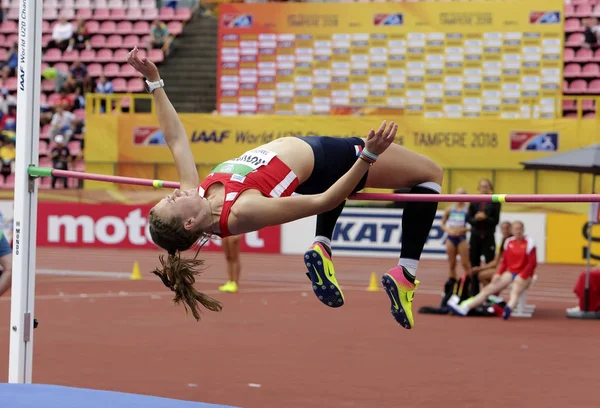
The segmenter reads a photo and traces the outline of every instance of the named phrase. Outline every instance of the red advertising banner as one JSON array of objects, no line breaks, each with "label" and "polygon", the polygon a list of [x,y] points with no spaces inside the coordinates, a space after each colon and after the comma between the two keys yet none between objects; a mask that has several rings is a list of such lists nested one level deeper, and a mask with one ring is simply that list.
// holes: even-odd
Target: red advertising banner
[{"label": "red advertising banner", "polygon": [[[157,248],[150,238],[147,220],[147,215],[152,206],[148,205],[92,204],[80,204],[40,202],[38,208],[38,228],[37,245],[42,246],[71,247],[141,249],[148,249]],[[281,239],[281,230],[279,225],[243,235],[241,251],[246,252],[271,253],[280,253]],[[220,251],[220,241],[216,240],[210,242],[204,246],[203,250]]]}]

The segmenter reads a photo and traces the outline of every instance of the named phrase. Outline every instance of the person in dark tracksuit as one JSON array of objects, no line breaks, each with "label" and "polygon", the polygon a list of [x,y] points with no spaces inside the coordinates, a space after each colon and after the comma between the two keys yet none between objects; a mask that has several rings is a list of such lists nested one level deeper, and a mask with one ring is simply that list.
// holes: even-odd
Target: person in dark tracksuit
[{"label": "person in dark tracksuit", "polygon": [[[471,226],[470,245],[469,251],[471,266],[476,267],[480,266],[481,262],[481,256],[483,255],[487,264],[494,259],[496,250],[495,235],[495,231],[499,221],[501,207],[501,203],[471,203],[468,210],[467,221]],[[490,180],[481,178],[478,189],[481,194],[491,194],[493,191],[493,186]],[[479,280],[477,274],[471,275],[471,296],[476,296],[479,292]]]}]

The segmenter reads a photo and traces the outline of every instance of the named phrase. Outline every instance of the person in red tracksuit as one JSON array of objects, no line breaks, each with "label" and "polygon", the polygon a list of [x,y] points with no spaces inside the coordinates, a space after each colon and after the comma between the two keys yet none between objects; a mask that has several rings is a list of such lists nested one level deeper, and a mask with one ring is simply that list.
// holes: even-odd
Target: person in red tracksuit
[{"label": "person in red tracksuit", "polygon": [[511,228],[514,237],[507,238],[504,244],[504,250],[497,271],[490,284],[483,288],[483,290],[476,296],[466,300],[459,304],[459,298],[452,296],[448,302],[449,308],[459,315],[466,316],[470,310],[482,305],[489,296],[499,292],[509,286],[511,282],[513,283],[509,300],[504,309],[503,317],[505,320],[509,318],[522,293],[530,284],[537,265],[537,256],[535,243],[532,238],[524,235],[524,224],[520,221],[513,221]]}]

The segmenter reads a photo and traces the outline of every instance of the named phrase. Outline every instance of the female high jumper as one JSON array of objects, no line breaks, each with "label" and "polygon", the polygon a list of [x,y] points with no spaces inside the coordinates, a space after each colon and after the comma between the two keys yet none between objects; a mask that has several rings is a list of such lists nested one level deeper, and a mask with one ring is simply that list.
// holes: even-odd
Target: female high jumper
[{"label": "female high jumper", "polygon": [[[137,47],[128,54],[127,62],[145,77],[148,92],[152,92],[160,127],[173,156],[181,187],[155,205],[149,213],[149,227],[153,242],[168,252],[168,257],[160,256],[161,267],[152,271],[175,293],[174,302],[190,309],[196,320],[200,319],[200,304],[213,312],[221,310],[221,303],[194,289],[196,270],[204,262],[196,258],[184,259],[180,254],[199,241],[214,235],[224,237],[255,231],[268,226],[279,225],[317,214],[316,238],[303,258],[316,295],[321,302],[330,307],[338,307],[344,304],[344,296],[335,276],[331,255],[331,241],[334,228],[349,195],[366,187],[396,189],[409,187],[411,193],[440,194],[443,172],[439,165],[425,157],[393,143],[398,129],[396,124],[383,122],[378,130],[371,129],[366,138],[300,137],[283,137],[251,150],[238,157],[216,166],[204,181],[200,182],[186,132],[164,89],[164,84],[155,65],[145,58],[139,58]],[[401,251],[398,264],[383,275],[382,282],[391,302],[391,314],[399,324],[408,329],[414,326],[411,304],[419,282],[415,278],[419,260],[437,210],[437,202],[406,203],[402,219]]]}]

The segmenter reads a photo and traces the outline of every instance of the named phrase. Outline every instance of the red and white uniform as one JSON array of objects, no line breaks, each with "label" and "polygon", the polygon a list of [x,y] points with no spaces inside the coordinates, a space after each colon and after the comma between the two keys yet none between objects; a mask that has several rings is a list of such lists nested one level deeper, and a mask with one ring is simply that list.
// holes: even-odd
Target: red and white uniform
[{"label": "red and white uniform", "polygon": [[228,229],[228,218],[232,207],[236,200],[243,191],[250,189],[255,189],[261,192],[265,197],[284,197],[292,195],[299,184],[299,180],[293,171],[271,151],[263,149],[253,149],[236,158],[217,165],[201,184],[198,189],[200,196],[204,196],[209,187],[215,183],[222,183],[225,189],[225,199],[219,223],[220,232],[219,236],[223,238],[232,235]]},{"label": "red and white uniform", "polygon": [[531,237],[526,236],[519,240],[514,237],[507,238],[504,244],[504,250],[501,257],[501,262],[496,273],[501,274],[507,271],[512,273],[514,278],[518,274],[523,280],[532,277],[537,264],[537,258],[535,242]]}]

